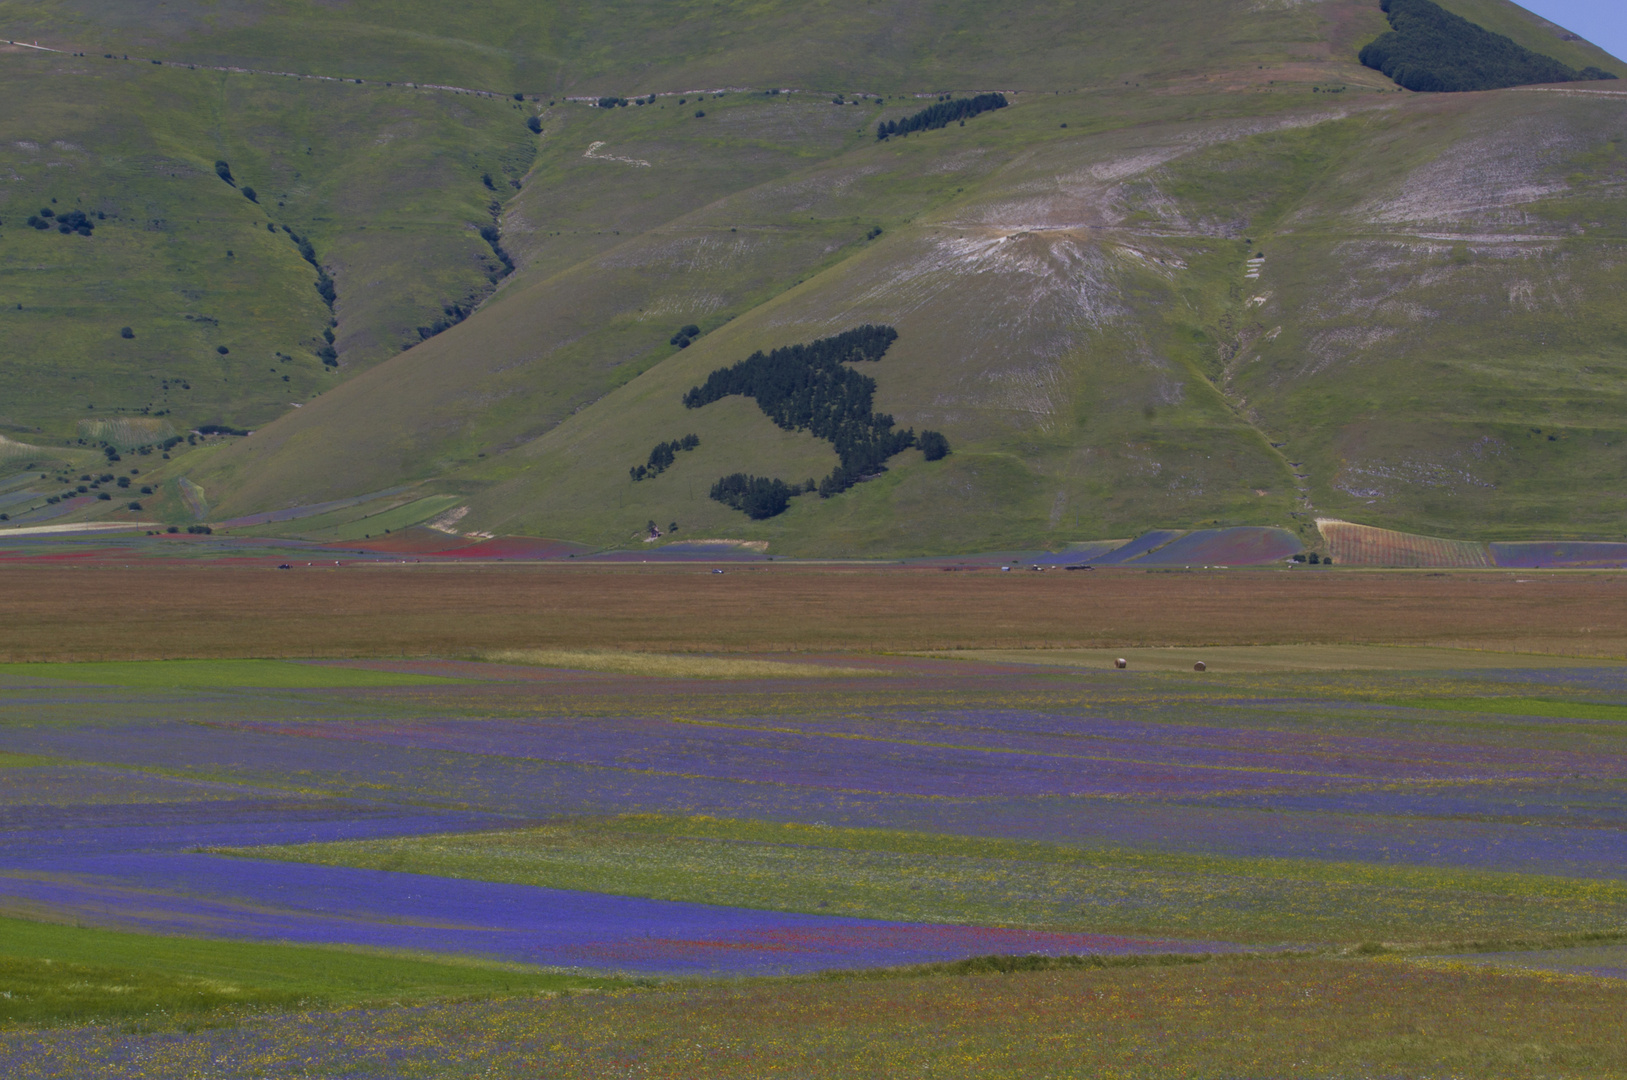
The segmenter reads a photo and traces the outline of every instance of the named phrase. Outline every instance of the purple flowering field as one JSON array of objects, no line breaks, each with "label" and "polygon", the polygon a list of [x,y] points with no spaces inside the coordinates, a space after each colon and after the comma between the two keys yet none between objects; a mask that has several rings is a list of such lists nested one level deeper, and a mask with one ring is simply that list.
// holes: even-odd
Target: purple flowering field
[{"label": "purple flowering field", "polygon": [[[1060,672],[967,662],[903,661],[878,676],[817,680],[682,680],[428,661],[365,665],[376,671],[456,676],[445,684],[244,690],[87,684],[0,673],[0,763],[0,808],[0,913],[145,933],[400,950],[605,972],[767,974],[947,961],[988,954],[1165,955],[1327,947],[1338,935],[1293,907],[1329,889],[1419,935],[1434,924],[1429,889],[1479,898],[1442,916],[1441,933],[1507,932],[1526,910],[1540,932],[1595,933],[1617,927],[1627,908],[1620,870],[1627,862],[1627,723],[1607,718],[1627,697],[1620,669],[1186,676]],[[1526,700],[1556,702],[1576,715],[1521,715]]]},{"label": "purple flowering field", "polygon": [[0,907],[110,913],[123,928],[158,933],[204,933],[242,939],[422,950],[560,967],[662,972],[763,973],[934,962],[986,954],[1109,955],[1230,951],[1224,943],[849,919],[683,903],[371,870],[255,861],[200,854],[141,854],[53,860],[0,878]]},{"label": "purple flowering field", "polygon": [[[943,1075],[972,1075],[989,1048],[1015,1054],[1011,1016],[1074,1054],[1118,1038],[1128,1059],[1216,1027],[1215,1000],[1250,1031],[1286,1023],[1298,1044],[1321,1037],[1311,1008],[1460,1009],[1446,1024],[1491,1023],[1504,1003],[1593,1040],[1595,1005],[1627,989],[1627,667],[1620,666],[1248,674],[1084,671],[975,661],[877,657],[837,662],[869,673],[820,678],[684,679],[453,660],[312,662],[256,680],[195,667],[168,686],[160,669],[0,669],[0,1074],[17,1077],[702,1075],[725,1059],[738,1075],[820,1075],[831,1033],[875,1031],[853,1060],[904,1037]],[[1040,1044],[1016,1075],[1043,1075],[1057,1060]],[[1206,1071],[1200,1054],[1182,1075],[1244,1075],[1237,1062]],[[1039,967],[1032,979],[977,974]]]}]

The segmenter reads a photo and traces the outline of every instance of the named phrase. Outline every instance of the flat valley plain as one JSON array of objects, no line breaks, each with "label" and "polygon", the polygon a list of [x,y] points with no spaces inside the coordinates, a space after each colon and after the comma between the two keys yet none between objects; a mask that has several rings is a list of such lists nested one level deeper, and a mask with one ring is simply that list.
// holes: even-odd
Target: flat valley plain
[{"label": "flat valley plain", "polygon": [[270,566],[132,560],[131,565],[38,563],[0,569],[0,1071],[9,1077],[944,1076],[1627,1076],[1627,799],[1627,627],[1621,575],[1604,573],[1084,572],[773,563],[663,566]]},{"label": "flat valley plain", "polygon": [[260,564],[132,558],[129,563],[24,561],[0,567],[0,660],[453,656],[484,649],[553,648],[695,653],[868,652],[956,649],[1308,644],[1425,645],[1607,657],[1627,657],[1627,577],[1613,572],[1089,571],[914,568],[851,564],[766,563],[572,567],[558,564],[460,566],[299,564],[287,571]]}]

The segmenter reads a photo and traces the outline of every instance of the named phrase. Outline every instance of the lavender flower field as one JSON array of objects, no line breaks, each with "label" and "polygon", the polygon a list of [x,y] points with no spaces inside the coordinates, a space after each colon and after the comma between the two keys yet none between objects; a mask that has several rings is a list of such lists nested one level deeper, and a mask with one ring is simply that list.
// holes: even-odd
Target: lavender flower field
[{"label": "lavender flower field", "polygon": [[[1404,1000],[1442,1024],[1537,999],[1571,1036],[1545,1072],[1494,1055],[1475,1059],[1484,1075],[1610,1075],[1627,1061],[1621,1039],[1583,1037],[1593,1014],[1627,995],[1627,665],[1550,666],[1538,658],[1434,670],[1152,672],[887,656],[796,660],[845,670],[822,678],[671,678],[456,660],[0,666],[0,1071],[8,1076],[593,1075],[600,1066],[678,1077],[700,1048],[718,1075],[861,1075],[897,1067],[954,1074],[959,1055],[982,1054],[991,1074],[1031,1075],[1036,1058],[1001,1036],[1000,1017],[972,1000],[1007,1000],[1036,1034],[1110,1071],[1135,1039],[1158,1061],[1159,1025],[1198,1023],[1196,1047],[1216,1024],[1188,1016],[1193,1000],[1279,1002],[1258,1031],[1329,1023]],[[774,1017],[867,1008],[842,1030],[894,1041],[879,1058],[850,1045],[824,1070],[809,1026]],[[1136,1075],[1281,1075],[1229,1043],[1226,1052],[1180,1052]],[[1087,1047],[1057,1016],[1107,1016],[1130,998],[1142,1003]],[[1317,1075],[1357,1075],[1375,1060],[1410,1076],[1403,1058],[1339,1058]],[[947,1001],[962,1001],[967,1027],[956,1039],[934,1026]]]}]

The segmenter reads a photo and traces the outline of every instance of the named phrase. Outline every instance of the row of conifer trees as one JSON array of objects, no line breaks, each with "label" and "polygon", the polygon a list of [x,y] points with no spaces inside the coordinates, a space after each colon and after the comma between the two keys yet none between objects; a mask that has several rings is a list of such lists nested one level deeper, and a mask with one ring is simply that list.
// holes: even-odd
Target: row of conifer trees
[{"label": "row of conifer trees", "polygon": [[971,97],[939,102],[904,119],[878,122],[877,139],[884,140],[895,135],[906,135],[912,132],[938,129],[953,123],[974,117],[983,112],[1007,107],[1008,101],[1002,93],[986,93]]},{"label": "row of conifer trees", "polygon": [[681,438],[657,444],[651,451],[645,464],[632,467],[630,471],[630,478],[635,482],[658,475],[674,464],[677,453],[692,450],[699,446],[699,436],[692,433]]}]

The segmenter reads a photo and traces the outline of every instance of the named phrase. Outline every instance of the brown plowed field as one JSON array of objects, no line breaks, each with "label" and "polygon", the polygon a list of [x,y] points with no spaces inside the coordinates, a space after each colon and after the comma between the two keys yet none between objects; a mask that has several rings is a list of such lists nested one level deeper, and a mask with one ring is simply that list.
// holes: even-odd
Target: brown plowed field
[{"label": "brown plowed field", "polygon": [[1337,564],[1345,566],[1407,568],[1490,568],[1494,565],[1485,544],[1412,534],[1329,519],[1319,519],[1318,525]]},{"label": "brown plowed field", "polygon": [[0,567],[0,659],[456,655],[499,647],[743,652],[1294,643],[1446,644],[1462,647],[1627,657],[1627,575],[1615,574],[1248,572],[944,572],[935,569],[732,566],[719,575],[707,567],[415,566],[276,569],[197,563],[178,565]]}]

